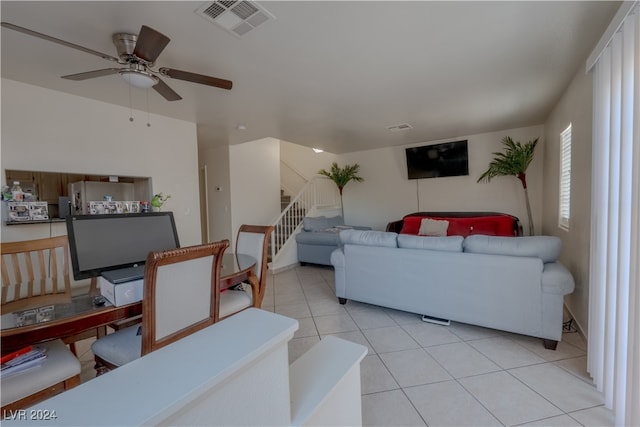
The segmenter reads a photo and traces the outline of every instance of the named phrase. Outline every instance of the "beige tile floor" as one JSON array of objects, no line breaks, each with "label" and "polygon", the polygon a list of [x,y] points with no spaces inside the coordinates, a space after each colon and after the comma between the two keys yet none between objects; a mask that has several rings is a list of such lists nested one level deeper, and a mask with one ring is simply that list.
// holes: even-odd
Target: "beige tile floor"
[{"label": "beige tile floor", "polygon": [[[292,362],[326,335],[333,335],[365,345],[370,351],[361,364],[361,372],[363,424],[373,426],[473,426],[496,425],[559,426],[614,426],[611,412],[604,408],[602,397],[595,389],[586,371],[586,344],[578,333],[565,333],[556,351],[545,350],[540,339],[458,323],[442,326],[424,323],[418,315],[350,301],[345,305],[338,304],[335,297],[333,272],[331,268],[305,266],[270,275],[263,308],[299,320],[299,328],[289,345],[289,357]],[[90,340],[77,343],[83,368],[82,380],[87,381],[94,377]]]}]

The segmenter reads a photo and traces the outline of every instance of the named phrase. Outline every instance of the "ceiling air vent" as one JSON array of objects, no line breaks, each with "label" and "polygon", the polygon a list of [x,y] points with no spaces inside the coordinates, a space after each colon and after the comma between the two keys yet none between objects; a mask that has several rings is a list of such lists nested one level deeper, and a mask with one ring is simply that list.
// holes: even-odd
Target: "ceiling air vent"
[{"label": "ceiling air vent", "polygon": [[406,123],[402,123],[402,124],[387,126],[386,129],[392,132],[396,132],[401,131],[412,129],[412,127],[410,124]]},{"label": "ceiling air vent", "polygon": [[233,0],[231,1],[222,1],[208,2],[204,4],[196,10],[196,14],[219,26],[238,37],[242,36],[270,19],[276,19],[273,15],[255,2],[251,1],[241,1]]}]

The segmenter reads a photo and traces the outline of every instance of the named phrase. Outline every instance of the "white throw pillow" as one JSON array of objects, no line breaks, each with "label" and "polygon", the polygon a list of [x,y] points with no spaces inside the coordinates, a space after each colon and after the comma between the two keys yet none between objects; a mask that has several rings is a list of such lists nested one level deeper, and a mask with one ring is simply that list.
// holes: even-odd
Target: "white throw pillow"
[{"label": "white throw pillow", "polygon": [[421,225],[418,234],[422,236],[447,236],[447,232],[449,221],[445,220],[435,220],[428,218],[422,218]]}]

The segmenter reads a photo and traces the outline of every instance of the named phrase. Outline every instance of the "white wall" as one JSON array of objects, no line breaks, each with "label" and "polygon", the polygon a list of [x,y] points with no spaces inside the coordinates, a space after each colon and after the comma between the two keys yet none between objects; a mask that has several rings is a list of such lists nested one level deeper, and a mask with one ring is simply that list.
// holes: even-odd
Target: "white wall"
[{"label": "white wall", "polygon": [[[545,127],[546,148],[544,158],[544,196],[543,229],[544,234],[555,235],[562,239],[563,247],[560,260],[572,273],[576,286],[574,292],[565,298],[565,303],[584,334],[588,329],[590,228],[592,151],[592,77],[580,68],[566,91],[548,118]],[[558,228],[560,134],[570,123],[572,124],[571,197],[570,203],[571,214],[569,232]]]},{"label": "white wall", "polygon": [[270,138],[265,138],[258,140],[230,146],[229,149],[230,186],[232,241],[235,246],[235,239],[239,226],[243,224],[272,224],[280,213],[280,147],[278,139]]},{"label": "white wall", "polygon": [[364,178],[362,183],[352,182],[345,187],[343,195],[344,200],[345,222],[354,225],[368,225],[379,230],[384,230],[388,222],[400,219],[406,214],[417,211],[493,211],[507,213],[519,217],[526,233],[528,225],[524,195],[520,181],[514,177],[496,177],[489,183],[476,183],[479,176],[486,170],[494,152],[503,151],[501,140],[504,136],[510,136],[515,140],[525,143],[536,138],[540,138],[534,159],[527,172],[528,188],[536,234],[540,234],[542,219],[542,171],[544,144],[544,127],[540,125],[530,127],[457,137],[444,140],[424,142],[410,145],[414,146],[468,139],[469,159],[469,176],[407,180],[405,150],[406,146],[385,148],[337,155],[340,166],[356,163],[360,164],[360,176]]},{"label": "white wall", "polygon": [[315,153],[311,148],[282,140],[280,142],[280,152],[281,160],[296,169],[307,181],[314,177],[320,169],[330,169],[332,162],[336,161],[337,155],[327,152]]},{"label": "white wall", "polygon": [[199,161],[201,166],[206,164],[207,170],[208,203],[209,231],[209,239],[211,242],[226,239],[232,240],[231,211],[230,181],[229,160],[229,146],[223,146],[212,149],[202,150],[199,154]]},{"label": "white wall", "polygon": [[[1,163],[3,184],[6,169],[131,176],[152,177],[152,193],[162,192],[173,195],[162,209],[173,210],[181,246],[201,243],[200,224],[196,127],[193,123],[151,114],[151,127],[146,126],[146,112],[134,111],[134,117],[145,118],[131,122],[129,109],[2,78],[2,130]],[[25,225],[7,226],[2,222],[2,242],[47,237],[51,235],[67,234],[64,224],[46,225]]]}]

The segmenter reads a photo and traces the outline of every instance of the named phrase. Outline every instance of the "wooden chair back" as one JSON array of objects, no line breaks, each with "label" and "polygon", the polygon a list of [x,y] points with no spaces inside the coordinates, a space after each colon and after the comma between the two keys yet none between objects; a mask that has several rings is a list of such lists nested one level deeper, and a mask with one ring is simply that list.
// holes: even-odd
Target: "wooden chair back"
[{"label": "wooden chair back", "polygon": [[67,236],[61,236],[34,240],[2,243],[0,249],[2,261],[1,266],[2,291],[0,303],[4,312],[20,310],[52,304],[67,303],[71,301],[71,289],[69,273],[69,250]]},{"label": "wooden chair back", "polygon": [[244,224],[239,227],[236,243],[236,253],[250,255],[256,259],[256,266],[255,271],[259,284],[259,288],[257,294],[257,300],[254,298],[254,306],[260,308],[263,300],[267,282],[268,250],[271,235],[274,229],[274,226],[254,225],[250,225]]},{"label": "wooden chair back", "polygon": [[145,268],[142,331],[142,356],[165,346],[212,324],[219,320],[220,276],[223,254],[229,245],[228,239],[223,241],[150,253],[147,259]]}]

